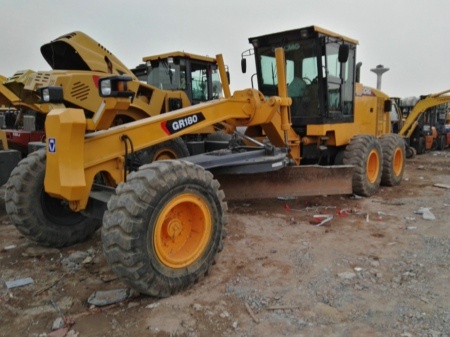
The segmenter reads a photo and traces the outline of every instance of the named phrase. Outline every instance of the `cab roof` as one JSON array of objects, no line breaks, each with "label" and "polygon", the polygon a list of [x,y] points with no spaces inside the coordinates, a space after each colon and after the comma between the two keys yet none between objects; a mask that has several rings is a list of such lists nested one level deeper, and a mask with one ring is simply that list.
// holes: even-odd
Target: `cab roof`
[{"label": "cab roof", "polygon": [[189,53],[179,51],[176,51],[172,52],[161,54],[144,57],[141,59],[145,62],[150,61],[155,61],[160,59],[175,58],[177,57],[182,58],[187,58],[200,61],[211,63],[215,63],[217,62],[215,58]]},{"label": "cab roof", "polygon": [[272,38],[286,36],[286,35],[297,36],[297,35],[301,37],[307,38],[323,36],[328,36],[340,39],[348,43],[354,44],[358,44],[358,41],[354,39],[345,36],[331,31],[317,26],[307,26],[309,27],[300,28],[276,33],[268,34],[256,37],[249,38],[249,43],[254,43],[251,41],[258,40],[268,38]]}]

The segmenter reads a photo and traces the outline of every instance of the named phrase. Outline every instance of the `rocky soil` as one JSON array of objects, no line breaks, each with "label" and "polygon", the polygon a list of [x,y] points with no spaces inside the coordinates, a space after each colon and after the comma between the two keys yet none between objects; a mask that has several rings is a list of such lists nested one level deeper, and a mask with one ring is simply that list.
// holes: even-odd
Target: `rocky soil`
[{"label": "rocky soil", "polygon": [[254,201],[246,203],[229,203],[229,223],[224,248],[210,275],[187,291],[165,299],[150,298],[133,292],[110,271],[102,254],[99,233],[87,242],[63,249],[40,248],[22,236],[11,224],[4,210],[4,203],[0,199],[0,336],[76,336],[80,337],[123,336],[353,336],[450,337],[450,189],[444,188],[450,184],[450,150],[422,155],[408,161],[402,186],[383,189],[375,197],[339,196]]}]

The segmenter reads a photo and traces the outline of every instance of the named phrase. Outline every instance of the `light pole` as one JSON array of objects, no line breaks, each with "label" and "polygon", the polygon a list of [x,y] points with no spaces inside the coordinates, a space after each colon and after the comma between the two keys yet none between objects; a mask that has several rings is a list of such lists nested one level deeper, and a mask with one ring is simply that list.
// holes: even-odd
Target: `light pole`
[{"label": "light pole", "polygon": [[383,65],[379,65],[372,69],[370,70],[375,73],[377,76],[377,89],[380,90],[381,90],[382,75],[389,70],[389,68],[385,68]]}]

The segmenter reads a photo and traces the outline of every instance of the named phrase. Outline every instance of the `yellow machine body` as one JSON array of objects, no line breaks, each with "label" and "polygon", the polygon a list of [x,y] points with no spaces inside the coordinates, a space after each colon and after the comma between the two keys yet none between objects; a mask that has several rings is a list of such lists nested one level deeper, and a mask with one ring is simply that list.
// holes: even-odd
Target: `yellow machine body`
[{"label": "yellow machine body", "polygon": [[[388,186],[398,185],[402,180],[405,152],[403,139],[390,132],[390,100],[387,95],[357,83],[355,72],[356,41],[317,27],[311,27],[251,38],[254,49],[258,87],[230,92],[228,78],[222,56],[216,55],[223,95],[215,96],[213,81],[203,81],[202,72],[185,66],[175,57],[171,60],[148,60],[153,69],[160,62],[169,76],[160,85],[176,89],[182,78],[173,76],[177,70],[196,80],[197,91],[190,97],[201,101],[206,92],[212,100],[107,128],[116,112],[136,111],[140,94],[152,100],[151,89],[135,83],[132,76],[110,75],[98,79],[100,106],[89,114],[83,109],[58,105],[63,95],[58,87],[48,87],[48,96],[42,89],[42,96],[48,98],[49,109],[46,120],[46,152],[40,150],[29,155],[10,176],[5,195],[5,206],[12,221],[24,235],[44,245],[61,247],[84,241],[102,225],[102,244],[105,257],[112,270],[128,284],[141,293],[164,298],[185,289],[201,280],[208,272],[222,246],[223,228],[227,222],[227,201],[231,199],[274,198],[281,196],[296,196],[358,193],[367,197],[376,193],[381,183]],[[234,135],[225,148],[175,160],[159,160],[146,164],[139,160],[140,154],[188,135],[193,135],[219,124]],[[144,67],[139,67],[139,77],[149,75]],[[112,71],[120,66],[110,57]],[[90,72],[105,71],[97,67]]]},{"label": "yellow machine body", "polygon": [[[113,54],[99,43],[84,33],[78,31],[61,36],[41,47],[42,54],[53,70],[47,71],[34,71],[30,70],[18,71],[9,78],[0,76],[0,103],[44,113],[48,113],[54,107],[40,102],[41,98],[38,92],[38,88],[53,86],[63,88],[64,100],[64,106],[68,108],[82,108],[88,120],[87,125],[87,130],[92,131],[108,129],[112,125],[136,120],[156,115],[191,105],[190,97],[181,88],[166,90],[143,82]],[[113,75],[131,77],[127,89],[134,93],[131,104],[125,110],[118,106],[113,109],[105,109],[103,98],[99,96],[98,80]],[[185,58],[199,63],[206,69],[216,68],[216,59],[182,52],[174,52],[143,58],[147,61],[177,58]],[[213,127],[199,131],[203,133],[210,133],[215,131]]]}]

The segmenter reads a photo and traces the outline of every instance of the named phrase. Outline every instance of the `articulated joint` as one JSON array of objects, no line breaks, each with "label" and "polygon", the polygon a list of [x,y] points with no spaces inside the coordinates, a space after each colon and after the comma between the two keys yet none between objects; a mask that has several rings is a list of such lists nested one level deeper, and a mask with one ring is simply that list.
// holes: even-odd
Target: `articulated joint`
[{"label": "articulated joint", "polygon": [[304,136],[306,137],[302,137],[301,142],[304,145],[318,144],[319,143],[319,139],[316,137]]},{"label": "articulated joint", "polygon": [[289,97],[280,97],[280,106],[287,106],[287,107],[292,105],[292,99]]},{"label": "articulated joint", "polygon": [[276,105],[282,107],[288,107],[292,105],[292,99],[289,97],[282,97],[276,96],[272,96],[268,98],[267,103],[269,106],[273,106]]}]

